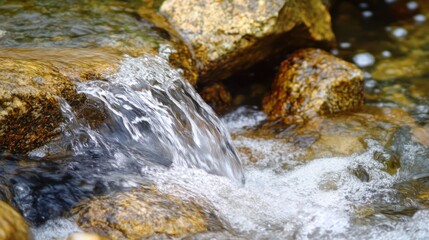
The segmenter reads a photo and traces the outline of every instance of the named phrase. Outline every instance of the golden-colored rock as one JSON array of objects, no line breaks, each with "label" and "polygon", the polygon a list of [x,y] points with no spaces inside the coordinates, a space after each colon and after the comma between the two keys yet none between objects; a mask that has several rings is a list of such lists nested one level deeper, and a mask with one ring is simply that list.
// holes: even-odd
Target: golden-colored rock
[{"label": "golden-colored rock", "polygon": [[[397,9],[406,12],[411,12],[411,15],[406,18],[395,22],[388,26],[392,31],[396,29],[401,29],[406,33],[406,37],[398,37],[391,33],[391,42],[393,42],[395,49],[399,53],[390,58],[381,59],[377,60],[376,64],[371,73],[372,77],[377,80],[384,80],[388,81],[393,80],[403,80],[423,76],[429,74],[429,52],[427,49],[429,42],[429,30],[428,26],[429,12],[429,2],[425,0],[419,0],[413,1],[416,7],[412,9],[404,8],[402,7],[410,2],[405,0],[401,0],[395,2],[392,6],[398,5]],[[417,14],[426,19],[420,22],[416,21],[412,16],[417,16]]]},{"label": "golden-colored rock", "polygon": [[[255,128],[238,133],[235,137],[240,136],[249,139],[275,141],[279,144],[276,148],[272,148],[270,154],[282,154],[285,148],[290,152],[296,153],[291,157],[295,160],[305,161],[318,158],[344,156],[362,153],[367,149],[367,144],[364,140],[371,139],[375,140],[384,145],[388,145],[395,133],[398,127],[403,125],[416,126],[413,118],[408,115],[408,113],[400,109],[371,107],[367,106],[362,109],[358,112],[350,113],[346,112],[328,116],[316,117],[302,124],[289,129],[283,122],[273,124],[269,122]],[[239,144],[238,149],[244,158],[253,163],[255,163],[267,153],[263,153],[244,144]]]},{"label": "golden-colored rock", "polygon": [[23,240],[30,239],[30,233],[27,224],[21,215],[14,210],[14,209],[2,201],[0,201],[0,240]]},{"label": "golden-colored rock", "polygon": [[[169,36],[169,54],[168,58],[171,65],[175,67],[182,69],[184,78],[193,85],[196,85],[198,76],[197,69],[197,65],[189,48],[177,32],[170,25],[165,17],[160,15],[155,9],[144,6],[139,8],[137,12],[141,17],[150,21],[163,31]],[[160,3],[153,3],[153,2],[148,5],[157,5]]]},{"label": "golden-colored rock", "polygon": [[207,103],[214,109],[217,114],[222,114],[227,112],[231,106],[232,99],[230,93],[222,83],[215,83],[208,86],[203,87],[199,92],[200,95],[206,103]]},{"label": "golden-colored rock", "polygon": [[316,49],[303,49],[294,53],[282,63],[279,71],[272,87],[272,91],[264,100],[263,107],[270,120],[274,120],[283,118],[285,122],[291,122],[309,119],[319,116],[358,108],[362,106],[364,98],[363,91],[363,72],[358,68],[352,64],[344,61],[322,50]]},{"label": "golden-colored rock", "polygon": [[86,50],[80,49],[0,49],[0,145],[14,152],[25,152],[42,145],[57,135],[57,129],[62,118],[58,102],[58,97],[64,98],[73,106],[79,105],[85,98],[76,93],[75,86],[77,82],[95,79],[104,79],[106,74],[114,73],[121,56],[113,50],[103,49]]},{"label": "golden-colored rock", "polygon": [[71,234],[67,239],[68,240],[108,240],[107,238],[100,236],[96,234],[90,233],[73,233],[75,234]]},{"label": "golden-colored rock", "polygon": [[419,77],[429,73],[429,54],[415,54],[411,53],[404,57],[400,58],[385,59],[378,62],[375,67],[372,73],[371,73],[374,79],[387,81],[391,80],[408,78]]},{"label": "golden-colored rock", "polygon": [[164,234],[174,237],[184,236],[195,233],[207,231],[209,222],[212,217],[205,213],[203,208],[195,203],[190,201],[182,200],[176,197],[160,193],[155,187],[141,187],[126,193],[117,193],[113,195],[102,197],[85,202],[73,210],[77,217],[76,222],[82,229],[95,232],[103,236],[107,236],[111,239],[139,239],[159,234]]},{"label": "golden-colored rock", "polygon": [[188,43],[195,55],[199,72],[199,80],[204,82],[224,79],[239,70],[244,69],[269,56],[280,51],[300,47],[318,45],[325,46],[332,45],[335,38],[331,28],[331,20],[328,10],[321,0],[310,0],[306,1],[296,0],[271,0],[265,1],[239,0],[231,1],[225,0],[208,2],[203,0],[167,0],[161,5],[160,12],[165,15],[174,27]]}]

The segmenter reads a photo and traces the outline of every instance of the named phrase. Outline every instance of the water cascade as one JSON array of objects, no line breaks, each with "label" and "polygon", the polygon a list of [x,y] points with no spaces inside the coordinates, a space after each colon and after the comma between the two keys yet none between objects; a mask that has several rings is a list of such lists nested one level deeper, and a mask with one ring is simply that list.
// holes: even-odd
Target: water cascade
[{"label": "water cascade", "polygon": [[177,166],[202,169],[210,173],[225,176],[239,183],[244,182],[244,178],[239,160],[226,129],[222,125],[212,110],[208,107],[194,90],[192,86],[183,79],[178,71],[170,67],[167,61],[161,57],[147,56],[138,59],[130,58],[124,61],[118,73],[110,77],[109,81],[94,81],[78,84],[78,92],[85,94],[89,102],[96,106],[105,121],[95,128],[90,127],[86,119],[79,119],[65,101],[62,102],[62,110],[67,122],[64,125],[65,131],[62,148],[71,149],[74,155],[84,155],[88,152],[120,158],[126,161],[135,161],[144,166],[149,166],[155,164],[166,166]]}]

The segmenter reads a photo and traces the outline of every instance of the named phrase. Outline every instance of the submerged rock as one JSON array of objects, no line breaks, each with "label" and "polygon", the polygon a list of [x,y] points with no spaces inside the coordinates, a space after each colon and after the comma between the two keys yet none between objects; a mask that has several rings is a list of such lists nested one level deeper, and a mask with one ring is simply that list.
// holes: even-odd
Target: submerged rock
[{"label": "submerged rock", "polygon": [[429,52],[423,54],[421,53],[411,53],[404,57],[395,58],[389,59],[383,59],[377,64],[372,72],[374,79],[387,81],[391,80],[400,79],[406,79],[411,78],[418,77],[429,74]]},{"label": "submerged rock", "polygon": [[237,1],[214,1],[209,4],[205,1],[199,0],[167,0],[161,5],[160,12],[166,16],[174,27],[189,44],[195,55],[199,72],[199,79],[204,82],[224,79],[238,70],[244,69],[273,54],[282,50],[314,45],[329,46],[334,42],[334,35],[331,29],[331,20],[328,10],[321,0],[302,1],[298,0],[280,0],[258,1],[241,0]]},{"label": "submerged rock", "polygon": [[0,146],[14,152],[25,152],[42,145],[57,135],[59,123],[63,121],[58,102],[59,98],[64,98],[73,105],[79,105],[85,98],[77,94],[74,87],[77,82],[95,79],[103,79],[106,74],[112,73],[117,66],[120,56],[113,51],[101,50],[55,49],[2,49],[0,61]]},{"label": "submerged rock", "polygon": [[107,236],[111,239],[139,239],[161,234],[164,234],[171,237],[182,237],[196,233],[207,231],[221,225],[211,212],[211,214],[206,213],[202,207],[196,203],[188,200],[183,200],[176,197],[160,193],[155,187],[141,187],[132,191],[125,193],[118,193],[111,195],[84,202],[73,211],[76,215],[76,222],[82,229],[95,232],[99,234]]},{"label": "submerged rock", "polygon": [[263,107],[270,120],[274,120],[282,118],[287,122],[309,119],[319,115],[325,115],[342,111],[351,110],[361,107],[364,101],[363,88],[363,72],[358,68],[352,64],[335,57],[325,51],[317,49],[303,49],[292,54],[288,59],[283,62],[272,87],[272,91],[264,100]]},{"label": "submerged rock", "polygon": [[30,233],[27,224],[21,215],[17,213],[14,209],[5,203],[0,200],[0,240],[23,240],[30,239]]},{"label": "submerged rock", "polygon": [[391,10],[395,13],[401,12],[400,14],[408,13],[403,18],[397,19],[386,28],[388,36],[394,47],[394,53],[391,57],[379,59],[371,73],[374,79],[379,80],[403,80],[423,76],[429,74],[429,51],[428,47],[429,41],[429,30],[428,26],[429,20],[429,2],[425,0],[419,0],[411,1],[401,0],[389,5],[395,8]]}]

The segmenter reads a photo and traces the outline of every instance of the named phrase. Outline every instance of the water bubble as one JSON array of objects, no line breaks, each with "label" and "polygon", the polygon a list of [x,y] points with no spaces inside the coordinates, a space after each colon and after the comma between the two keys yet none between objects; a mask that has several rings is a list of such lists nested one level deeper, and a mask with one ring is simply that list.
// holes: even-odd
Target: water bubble
[{"label": "water bubble", "polygon": [[399,28],[395,28],[392,32],[393,35],[397,38],[405,38],[403,37],[407,36],[408,32],[405,28],[397,27]]},{"label": "water bubble", "polygon": [[359,7],[363,9],[365,9],[369,7],[368,3],[362,2],[363,3],[359,3]]},{"label": "water bubble", "polygon": [[353,58],[354,63],[360,67],[367,67],[371,66],[375,63],[375,59],[373,55],[367,52],[363,52],[365,53],[360,53],[355,55]]},{"label": "water bubble", "polygon": [[339,53],[338,49],[332,49],[331,52],[331,54],[336,55],[340,54]]},{"label": "water bubble", "polygon": [[351,47],[351,43],[347,42],[341,42],[340,45],[341,48],[346,49]]},{"label": "water bubble", "polygon": [[369,18],[373,16],[373,13],[371,11],[367,10],[368,11],[364,11],[363,10],[362,15],[364,18]]},{"label": "water bubble", "polygon": [[365,79],[369,79],[373,77],[372,76],[369,72],[365,71],[364,73],[364,77]]},{"label": "water bubble", "polygon": [[406,4],[408,9],[411,10],[415,10],[419,7],[418,3],[414,1],[411,1]]},{"label": "water bubble", "polygon": [[372,79],[370,80],[365,81],[365,87],[368,88],[373,88],[377,86],[378,85],[377,81],[376,81]]},{"label": "water bubble", "polygon": [[396,0],[385,0],[385,3],[390,4],[396,2]]},{"label": "water bubble", "polygon": [[426,20],[426,16],[422,14],[418,14],[414,16],[414,20],[419,23],[425,22]]},{"label": "water bubble", "polygon": [[382,56],[386,58],[388,58],[392,56],[391,52],[387,50],[386,50],[382,52]]}]

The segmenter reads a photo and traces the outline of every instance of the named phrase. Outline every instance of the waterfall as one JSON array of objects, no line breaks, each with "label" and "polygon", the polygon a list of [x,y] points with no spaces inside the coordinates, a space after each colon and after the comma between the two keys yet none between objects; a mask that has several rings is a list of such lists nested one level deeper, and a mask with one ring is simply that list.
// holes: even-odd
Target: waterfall
[{"label": "waterfall", "polygon": [[240,161],[231,142],[228,132],[209,106],[203,101],[188,82],[184,80],[179,71],[172,68],[164,58],[148,55],[140,58],[126,58],[117,73],[109,77],[107,81],[91,81],[78,84],[78,92],[86,95],[87,100],[104,119],[100,125],[91,127],[86,118],[78,117],[65,100],[61,102],[63,114],[66,120],[64,138],[74,155],[83,155],[89,152],[113,157],[122,161],[133,161],[145,166],[153,164],[165,166],[177,166],[202,169],[210,173],[227,177],[239,183],[245,182]]}]

